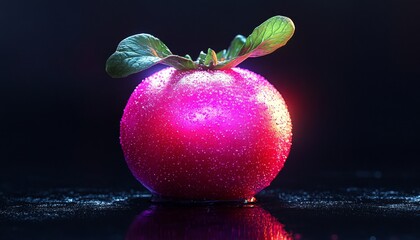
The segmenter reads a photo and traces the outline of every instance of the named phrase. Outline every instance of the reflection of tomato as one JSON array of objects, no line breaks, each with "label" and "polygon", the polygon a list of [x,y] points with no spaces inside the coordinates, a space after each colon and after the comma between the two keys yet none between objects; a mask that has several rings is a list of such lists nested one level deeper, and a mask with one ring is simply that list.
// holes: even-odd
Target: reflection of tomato
[{"label": "reflection of tomato", "polygon": [[179,206],[173,207],[161,205],[159,206],[154,206],[138,215],[131,225],[126,235],[126,240],[153,239],[257,239],[292,239],[291,235],[285,231],[283,225],[276,220],[272,215],[260,207],[256,206],[245,206],[239,207],[227,206],[181,207]]},{"label": "reflection of tomato", "polygon": [[250,71],[238,68],[226,70],[190,71],[178,71],[172,68],[166,68],[144,80],[134,91],[125,108],[121,123],[121,143],[127,163],[133,174],[141,183],[156,195],[178,199],[213,200],[225,200],[250,199],[258,192],[269,185],[283,166],[291,146],[291,121],[284,101],[276,89],[262,77]]}]

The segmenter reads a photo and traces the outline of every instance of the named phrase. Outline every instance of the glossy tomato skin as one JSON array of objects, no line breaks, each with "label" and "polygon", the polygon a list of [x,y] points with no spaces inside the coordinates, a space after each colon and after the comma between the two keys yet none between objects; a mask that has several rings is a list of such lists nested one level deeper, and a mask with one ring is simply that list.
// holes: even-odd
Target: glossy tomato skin
[{"label": "glossy tomato skin", "polygon": [[166,68],[143,80],[134,91],[125,108],[120,127],[120,139],[126,161],[133,175],[154,194],[174,199],[209,200],[226,200],[249,199],[264,188],[268,186],[282,168],[290,150],[292,132],[291,121],[285,102],[276,89],[261,76],[247,70],[236,68],[227,70],[179,71],[172,68]]}]

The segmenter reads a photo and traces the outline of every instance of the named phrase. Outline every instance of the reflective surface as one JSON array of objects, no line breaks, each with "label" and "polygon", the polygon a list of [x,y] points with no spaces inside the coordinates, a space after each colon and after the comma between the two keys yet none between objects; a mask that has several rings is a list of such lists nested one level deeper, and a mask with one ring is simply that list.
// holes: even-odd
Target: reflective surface
[{"label": "reflective surface", "polygon": [[283,226],[276,218],[259,206],[255,205],[229,206],[225,205],[213,206],[173,206],[153,205],[148,209],[139,214],[130,227],[126,236],[126,240],[143,239],[291,239],[291,236],[285,231]]},{"label": "reflective surface", "polygon": [[0,239],[7,239],[416,239],[420,238],[420,189],[397,190],[390,188],[359,188],[351,187],[332,190],[312,189],[303,190],[285,189],[269,189],[258,195],[258,203],[247,205],[226,204],[200,205],[170,204],[150,204],[150,194],[141,191],[106,189],[57,189],[32,192],[3,192],[0,196]]}]

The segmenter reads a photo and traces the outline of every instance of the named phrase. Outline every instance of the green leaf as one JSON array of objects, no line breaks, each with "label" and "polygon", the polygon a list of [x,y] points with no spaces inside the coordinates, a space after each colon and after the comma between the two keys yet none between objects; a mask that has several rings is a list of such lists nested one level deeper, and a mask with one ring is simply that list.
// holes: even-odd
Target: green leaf
[{"label": "green leaf", "polygon": [[207,54],[202,51],[200,51],[199,55],[196,61],[197,62],[199,63],[197,64],[204,64],[205,59],[207,55]]},{"label": "green leaf", "polygon": [[212,66],[217,65],[218,61],[217,59],[217,55],[213,49],[209,48],[204,61],[204,65],[207,67],[208,67]]},{"label": "green leaf", "polygon": [[217,59],[220,61],[224,61],[226,58],[227,54],[227,50],[226,49],[222,49],[224,50],[218,52],[217,55]]},{"label": "green leaf", "polygon": [[156,64],[161,63],[171,66],[177,69],[184,70],[193,69],[197,68],[196,64],[190,59],[175,55],[174,56],[165,44],[157,38],[149,34],[138,34],[129,37],[121,41],[117,48],[116,52],[111,55],[107,61],[106,66],[106,70],[110,76],[118,78],[127,76],[131,74],[139,72],[148,68]]},{"label": "green leaf", "polygon": [[264,22],[253,30],[253,31],[245,40],[238,35],[232,42],[230,48],[230,56],[228,49],[227,59],[218,63],[213,69],[228,69],[236,66],[245,60],[249,57],[257,57],[269,54],[273,52],[287,43],[294,33],[295,27],[291,19],[283,16],[274,16]]},{"label": "green leaf", "polygon": [[274,16],[255,28],[251,35],[247,37],[246,42],[240,53],[242,55],[250,53],[249,57],[257,57],[266,55],[271,53],[281,47],[285,45],[292,36],[294,32],[295,28],[292,20],[286,17],[280,16]]},{"label": "green leaf", "polygon": [[246,41],[246,39],[245,37],[241,35],[237,35],[232,41],[227,51],[227,59],[231,59],[237,57],[239,53],[244,45]]}]

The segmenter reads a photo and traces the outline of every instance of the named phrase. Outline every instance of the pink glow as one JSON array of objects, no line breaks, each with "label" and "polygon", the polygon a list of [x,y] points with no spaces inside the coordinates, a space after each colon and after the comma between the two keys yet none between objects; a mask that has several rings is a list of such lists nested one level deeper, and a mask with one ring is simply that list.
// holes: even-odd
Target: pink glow
[{"label": "pink glow", "polygon": [[178,71],[172,68],[166,68],[147,78],[139,84],[127,103],[121,123],[121,143],[127,163],[135,177],[152,192],[164,196],[186,199],[212,199],[223,200],[249,198],[269,185],[283,166],[291,146],[291,120],[284,101],[278,91],[262,77],[250,71],[238,68],[228,70],[198,71]]}]

